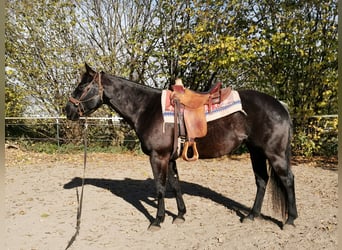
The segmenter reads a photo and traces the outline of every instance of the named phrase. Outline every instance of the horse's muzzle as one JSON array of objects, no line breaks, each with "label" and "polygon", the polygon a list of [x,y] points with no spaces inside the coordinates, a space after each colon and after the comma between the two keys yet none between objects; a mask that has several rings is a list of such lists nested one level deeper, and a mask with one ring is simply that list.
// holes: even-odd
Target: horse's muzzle
[{"label": "horse's muzzle", "polygon": [[65,112],[67,117],[67,119],[74,121],[75,121],[79,120],[80,116],[78,110],[78,108],[73,104],[74,103],[68,102],[65,108]]}]

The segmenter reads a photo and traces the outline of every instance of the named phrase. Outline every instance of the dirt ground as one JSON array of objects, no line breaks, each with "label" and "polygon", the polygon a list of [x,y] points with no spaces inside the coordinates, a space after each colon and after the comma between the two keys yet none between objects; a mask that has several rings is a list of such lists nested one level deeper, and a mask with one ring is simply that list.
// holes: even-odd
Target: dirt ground
[{"label": "dirt ground", "polygon": [[[151,232],[146,229],[156,212],[155,190],[148,158],[143,155],[88,153],[88,160],[80,233],[70,249],[232,249],[337,249],[337,223],[338,201],[337,191],[338,179],[337,166],[325,163],[302,162],[293,164],[296,186],[297,204],[299,215],[295,227],[282,230],[279,225],[282,216],[273,212],[270,195],[266,195],[262,213],[267,217],[248,223],[240,223],[241,216],[246,215],[253,203],[256,190],[253,174],[248,156],[236,156],[229,158],[188,163],[178,159],[178,167],[187,210],[184,224],[172,224],[173,217],[177,212],[175,199],[168,193],[166,201],[167,215],[160,231]],[[6,149],[6,245],[5,249],[43,249],[64,249],[75,232],[77,203],[77,190],[80,191],[80,178],[83,174],[83,154],[66,155],[60,154],[52,155],[24,152],[17,149]]]}]

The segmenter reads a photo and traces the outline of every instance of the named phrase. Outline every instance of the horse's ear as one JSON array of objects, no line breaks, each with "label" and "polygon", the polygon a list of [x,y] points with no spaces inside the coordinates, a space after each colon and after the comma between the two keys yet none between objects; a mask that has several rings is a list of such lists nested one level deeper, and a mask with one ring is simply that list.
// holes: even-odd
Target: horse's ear
[{"label": "horse's ear", "polygon": [[91,76],[93,76],[97,73],[86,63],[85,62],[86,73],[90,75]]}]

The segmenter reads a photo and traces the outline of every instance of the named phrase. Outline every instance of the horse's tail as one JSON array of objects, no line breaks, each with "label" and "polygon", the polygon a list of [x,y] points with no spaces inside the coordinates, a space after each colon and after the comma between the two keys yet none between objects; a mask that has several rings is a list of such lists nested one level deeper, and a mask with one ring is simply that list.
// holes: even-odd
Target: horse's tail
[{"label": "horse's tail", "polygon": [[[270,185],[272,197],[273,210],[279,212],[280,210],[283,220],[285,220],[288,214],[288,199],[287,192],[280,178],[277,174],[272,166],[269,167]],[[286,149],[285,153],[287,168],[287,170],[289,170],[291,166],[291,148],[292,128],[292,124],[290,121],[290,124],[288,134],[288,140]]]},{"label": "horse's tail", "polygon": [[286,218],[288,209],[287,194],[285,189],[278,175],[277,175],[272,167],[270,167],[270,186],[272,194],[272,200],[273,210],[277,212],[279,212],[280,210],[283,220],[287,219]]}]

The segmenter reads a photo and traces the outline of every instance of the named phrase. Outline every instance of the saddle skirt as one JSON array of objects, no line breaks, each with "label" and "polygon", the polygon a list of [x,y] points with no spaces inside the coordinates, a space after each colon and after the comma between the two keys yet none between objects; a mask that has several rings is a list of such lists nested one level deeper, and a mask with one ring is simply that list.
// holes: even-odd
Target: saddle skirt
[{"label": "saddle skirt", "polygon": [[[218,104],[212,104],[210,108],[208,105],[204,105],[204,110],[206,121],[209,122],[229,115],[238,111],[242,112],[246,114],[242,108],[240,97],[238,91],[232,90],[230,94],[223,100]],[[161,97],[162,113],[163,115],[164,123],[174,123],[174,108],[171,103],[171,99],[172,91],[168,90],[163,90]]]}]

